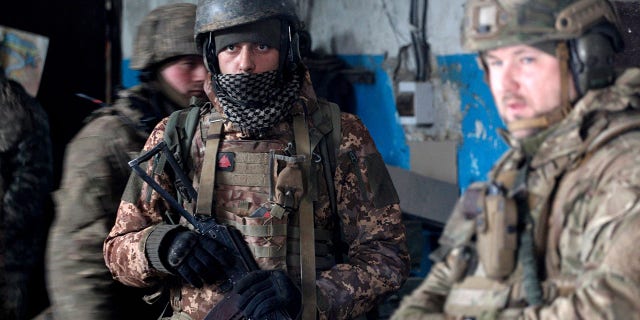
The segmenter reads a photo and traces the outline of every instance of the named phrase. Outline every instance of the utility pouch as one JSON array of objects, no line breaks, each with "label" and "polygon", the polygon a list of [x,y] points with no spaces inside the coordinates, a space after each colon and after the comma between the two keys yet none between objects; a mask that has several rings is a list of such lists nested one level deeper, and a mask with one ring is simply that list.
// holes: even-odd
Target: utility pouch
[{"label": "utility pouch", "polygon": [[514,199],[507,196],[506,191],[503,187],[495,184],[489,184],[484,198],[484,212],[476,217],[477,244],[478,256],[487,277],[497,280],[501,280],[510,274],[514,269],[516,262],[517,240],[517,208]]},{"label": "utility pouch", "polygon": [[241,233],[258,266],[262,269],[286,269],[286,260],[287,252],[286,248],[288,232],[288,215],[279,218],[272,215],[272,211],[265,207],[260,207],[245,217],[239,216],[231,212],[218,209],[217,215],[221,222],[233,227]]},{"label": "utility pouch", "polygon": [[304,193],[302,170],[300,163],[306,158],[300,155],[296,156],[289,156],[276,154],[272,152],[271,155],[273,161],[277,163],[277,167],[275,181],[273,188],[273,197],[274,205],[271,211],[272,216],[280,218],[286,213],[297,211],[302,197]]},{"label": "utility pouch", "polygon": [[475,276],[470,276],[465,278],[462,282],[454,284],[445,302],[444,309],[447,316],[452,316],[456,318],[481,318],[481,316],[496,315],[508,305],[511,288],[510,286],[501,282],[483,277]]}]

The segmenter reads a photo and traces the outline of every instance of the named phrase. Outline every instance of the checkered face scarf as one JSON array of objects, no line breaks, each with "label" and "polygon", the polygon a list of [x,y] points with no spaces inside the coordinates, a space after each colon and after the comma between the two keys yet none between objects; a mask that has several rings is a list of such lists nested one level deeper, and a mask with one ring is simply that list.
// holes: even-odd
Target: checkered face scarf
[{"label": "checkered face scarf", "polygon": [[220,90],[216,93],[221,103],[225,114],[230,121],[238,125],[243,131],[251,136],[260,136],[268,129],[276,125],[288,115],[299,93],[301,86],[300,75],[295,74],[290,81],[279,87],[279,75],[278,70],[254,74],[218,74],[214,77]]}]

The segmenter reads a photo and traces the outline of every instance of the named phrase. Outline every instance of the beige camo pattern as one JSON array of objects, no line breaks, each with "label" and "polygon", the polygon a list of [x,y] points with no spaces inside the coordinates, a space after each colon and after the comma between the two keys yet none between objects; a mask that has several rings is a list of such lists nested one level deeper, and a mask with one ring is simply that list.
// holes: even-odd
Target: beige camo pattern
[{"label": "beige camo pattern", "polygon": [[98,109],[86,119],[86,124],[66,146],[61,186],[55,193],[56,219],[52,225],[47,246],[47,262],[48,288],[54,315],[58,319],[156,319],[163,307],[151,307],[142,300],[143,294],[149,294],[151,290],[143,290],[124,286],[112,280],[109,270],[105,267],[102,252],[103,241],[113,225],[122,194],[131,171],[128,164],[138,153],[145,143],[148,133],[145,129],[144,122],[153,120],[143,114],[141,107],[154,108],[166,115],[180,107],[167,98],[152,84],[145,83],[119,92],[118,97],[113,106]]},{"label": "beige camo pattern", "polygon": [[[374,202],[362,200],[363,192],[370,199],[385,199],[385,195],[370,189],[369,178],[370,174],[365,160],[378,153],[374,143],[365,127],[357,117],[349,114],[342,114],[342,140],[338,151],[337,164],[334,181],[338,199],[338,209],[346,242],[349,246],[349,263],[335,265],[330,269],[319,273],[317,284],[320,294],[319,299],[327,309],[320,312],[320,319],[347,319],[363,314],[379,303],[385,295],[398,289],[407,278],[409,265],[404,229],[398,203],[388,203],[375,208]],[[183,312],[195,319],[203,319],[207,312],[223,297],[215,285],[197,289],[185,284],[177,283],[175,279],[152,268],[144,253],[145,238],[155,225],[162,222],[161,212],[168,206],[153,192],[149,203],[145,200],[149,187],[140,185],[139,180],[131,179],[118,211],[116,223],[105,242],[104,249],[105,260],[115,278],[129,286],[146,287],[163,281],[172,288],[173,297],[179,292],[182,300],[173,305],[174,313]],[[330,208],[324,180],[320,180],[319,199],[314,202],[316,228],[330,230],[335,227]],[[197,128],[191,152],[196,164],[195,172],[190,172],[191,177],[198,176],[202,162],[203,143],[202,133],[207,128]],[[274,128],[269,144],[282,147],[292,139],[291,125],[285,122]],[[227,122],[221,151],[234,145],[243,135]],[[155,128],[144,148],[149,149],[162,140],[166,119]],[[315,97],[308,76],[302,97],[313,106]],[[355,170],[360,170],[367,190],[361,190]],[[353,166],[348,151],[354,151],[358,158],[358,169]],[[166,176],[161,176],[157,178],[167,190],[172,190]],[[198,179],[194,179],[194,188],[198,188]],[[224,203],[226,199],[219,199],[218,203]],[[293,110],[300,110],[298,105]]]},{"label": "beige camo pattern", "polygon": [[[588,93],[574,106],[574,110],[558,125],[544,142],[534,157],[528,177],[528,189],[533,195],[541,197],[555,187],[556,192],[549,202],[537,203],[532,208],[535,225],[536,248],[545,265],[545,304],[539,307],[515,306],[518,295],[518,282],[512,277],[506,282],[515,283],[507,306],[511,308],[499,314],[482,314],[479,319],[640,319],[640,236],[640,131],[628,131],[612,139],[599,143],[596,137],[602,137],[605,130],[639,118],[640,69],[630,69],[620,76],[614,86]],[[391,319],[444,319],[443,306],[452,285],[456,283],[455,270],[464,259],[455,259],[460,250],[454,250],[442,261],[437,263],[420,287],[404,299]],[[496,165],[496,169],[509,167],[519,160],[518,146],[514,145],[512,150]],[[562,166],[568,169],[556,184],[552,178],[560,173]],[[595,152],[586,152],[587,146]],[[461,215],[458,209],[453,215]]]}]

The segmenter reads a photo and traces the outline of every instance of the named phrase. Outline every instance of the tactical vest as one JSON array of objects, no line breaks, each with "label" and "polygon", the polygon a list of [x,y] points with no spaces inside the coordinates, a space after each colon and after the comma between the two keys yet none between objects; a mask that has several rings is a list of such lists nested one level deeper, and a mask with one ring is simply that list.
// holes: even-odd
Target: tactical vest
[{"label": "tactical vest", "polygon": [[[300,231],[297,225],[297,210],[300,204],[303,185],[303,175],[300,164],[302,159],[296,152],[294,138],[288,141],[278,140],[222,140],[216,150],[214,211],[218,222],[233,226],[242,233],[259,266],[264,269],[287,269],[292,276],[300,275]],[[340,144],[340,111],[337,105],[318,99],[318,106],[309,110],[316,110],[309,115],[311,123],[307,133],[313,151],[309,179],[309,193],[312,200],[317,200],[320,192],[327,192],[335,217],[337,208],[333,177],[336,165],[337,150]],[[201,106],[192,107],[174,112],[170,117],[166,126],[164,138],[179,164],[188,172],[194,169],[189,157],[193,137],[199,123]],[[315,228],[316,271],[329,270],[341,257],[337,244],[340,238],[339,232]],[[159,173],[164,169],[166,160],[161,157],[156,160],[154,172]],[[176,186],[178,197],[183,204],[186,197],[181,191],[180,182]],[[205,155],[212,149],[207,141]],[[212,117],[220,116],[213,111]],[[185,203],[187,208],[193,204]]]},{"label": "tactical vest", "polygon": [[[548,225],[550,210],[559,181],[565,173],[578,167],[582,162],[608,142],[624,133],[640,129],[640,111],[630,112],[607,112],[597,113],[589,124],[588,130],[574,132],[588,133],[582,140],[582,144],[573,146],[570,150],[552,150],[558,153],[543,160],[536,158],[525,166],[526,170],[519,170],[523,158],[517,150],[510,149],[490,173],[490,183],[475,183],[470,186],[461,200],[463,217],[453,231],[459,236],[450,243],[454,247],[466,247],[476,254],[466,275],[462,274],[455,281],[444,306],[445,313],[453,318],[475,317],[479,319],[485,317],[517,318],[524,307],[543,304],[560,296],[567,296],[574,292],[574,279],[558,278],[537,279],[542,273],[535,267],[545,265],[535,258],[545,257],[545,247],[556,248],[555,237],[547,238],[548,234],[559,233],[563,226],[559,224]],[[442,257],[450,248],[441,249],[434,256]],[[555,132],[551,138],[561,140],[563,132]],[[518,193],[526,189],[525,197],[518,199]]]}]

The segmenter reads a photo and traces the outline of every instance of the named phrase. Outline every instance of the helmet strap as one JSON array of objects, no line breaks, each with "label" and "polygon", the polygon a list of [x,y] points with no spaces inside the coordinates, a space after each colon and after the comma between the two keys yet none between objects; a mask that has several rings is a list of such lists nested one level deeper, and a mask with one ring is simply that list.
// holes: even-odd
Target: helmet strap
[{"label": "helmet strap", "polygon": [[213,32],[209,32],[206,40],[205,38],[202,48],[203,52],[202,53],[204,59],[204,63],[207,70],[212,74],[218,74],[219,70],[218,61],[216,53],[215,43],[213,40]]},{"label": "helmet strap", "polygon": [[570,87],[569,68],[569,52],[566,41],[559,41],[556,47],[556,56],[559,61],[560,73],[560,108],[565,115],[569,113],[571,109],[569,94]]},{"label": "helmet strap", "polygon": [[566,115],[566,114],[561,107],[550,112],[535,118],[525,119],[510,121],[507,125],[507,127],[510,132],[528,129],[542,129],[550,126],[562,120]]}]

